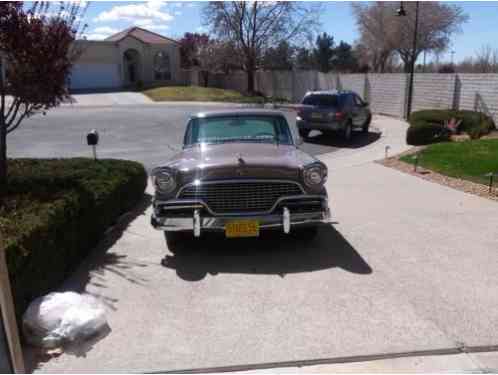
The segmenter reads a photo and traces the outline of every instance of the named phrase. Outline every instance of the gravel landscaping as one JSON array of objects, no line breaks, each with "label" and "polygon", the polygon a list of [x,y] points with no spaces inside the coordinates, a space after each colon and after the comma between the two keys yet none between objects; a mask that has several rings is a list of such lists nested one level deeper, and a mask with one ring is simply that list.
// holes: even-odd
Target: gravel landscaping
[{"label": "gravel landscaping", "polygon": [[415,147],[401,154],[378,161],[378,163],[390,168],[396,169],[402,172],[433,182],[443,185],[468,193],[472,194],[495,201],[498,201],[498,182],[497,180],[490,194],[489,190],[489,186],[458,178],[450,177],[419,166],[415,172],[414,165],[404,162],[398,158],[407,155],[413,155],[425,148],[422,146],[420,147]]}]

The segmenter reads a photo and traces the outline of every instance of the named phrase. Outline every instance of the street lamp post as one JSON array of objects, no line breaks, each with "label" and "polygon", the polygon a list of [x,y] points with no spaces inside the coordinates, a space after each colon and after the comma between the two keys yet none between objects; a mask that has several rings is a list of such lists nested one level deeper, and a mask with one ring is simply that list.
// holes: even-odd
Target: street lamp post
[{"label": "street lamp post", "polygon": [[[406,116],[408,120],[411,112],[413,93],[414,79],[415,63],[416,59],[417,43],[418,26],[419,10],[419,1],[416,1],[415,16],[414,32],[413,36],[413,40],[409,70],[410,77],[409,78],[408,96],[407,101],[407,107]],[[401,17],[406,16],[406,12],[403,6],[403,2],[401,2],[400,7],[397,11],[397,15]]]}]

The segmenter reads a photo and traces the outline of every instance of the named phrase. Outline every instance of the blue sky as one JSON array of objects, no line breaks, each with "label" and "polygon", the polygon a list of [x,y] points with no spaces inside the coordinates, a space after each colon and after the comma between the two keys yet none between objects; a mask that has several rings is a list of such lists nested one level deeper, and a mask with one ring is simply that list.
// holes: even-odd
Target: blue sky
[{"label": "blue sky", "polygon": [[[170,37],[179,38],[186,32],[201,32],[205,31],[201,21],[202,2],[164,2],[160,1],[138,2],[117,2],[105,1],[103,2],[91,2],[85,17],[85,21],[88,25],[87,34],[88,39],[101,39],[130,26],[137,25]],[[498,1],[496,2],[451,2],[461,6],[471,19],[463,26],[463,32],[454,36],[452,42],[452,48],[455,52],[455,62],[474,54],[482,45],[487,44],[498,49]],[[324,11],[321,18],[323,31],[333,35],[336,41],[343,40],[352,44],[358,37],[349,2],[324,2]],[[449,51],[442,59],[450,60]]]}]

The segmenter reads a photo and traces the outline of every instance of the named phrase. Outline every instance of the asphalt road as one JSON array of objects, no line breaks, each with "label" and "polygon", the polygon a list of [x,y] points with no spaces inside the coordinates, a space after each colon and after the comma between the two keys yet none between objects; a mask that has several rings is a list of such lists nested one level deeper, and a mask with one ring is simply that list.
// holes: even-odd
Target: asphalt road
[{"label": "asphalt road", "polygon": [[[100,136],[100,144],[97,151],[100,158],[119,158],[135,160],[142,163],[149,169],[163,162],[180,149],[186,123],[190,114],[207,110],[226,109],[230,107],[219,107],[196,105],[189,106],[181,105],[176,106],[155,105],[99,107],[63,107],[49,111],[45,116],[37,115],[25,121],[20,128],[8,137],[8,157],[92,157],[92,149],[86,145],[86,133],[93,128],[98,129]],[[352,144],[346,144],[338,137],[326,137],[315,131],[309,140],[301,147],[307,152],[316,155],[332,152],[344,147],[359,147],[376,139],[372,132],[369,136],[359,135]],[[286,115],[295,133],[295,113],[288,111]]]}]

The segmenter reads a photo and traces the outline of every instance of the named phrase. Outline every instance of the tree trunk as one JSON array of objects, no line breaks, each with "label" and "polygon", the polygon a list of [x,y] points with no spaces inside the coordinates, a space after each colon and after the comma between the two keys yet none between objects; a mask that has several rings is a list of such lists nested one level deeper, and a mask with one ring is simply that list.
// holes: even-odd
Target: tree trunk
[{"label": "tree trunk", "polygon": [[255,83],[255,71],[253,67],[248,67],[247,72],[247,90],[248,94],[253,94],[255,91],[255,87],[254,89]]},{"label": "tree trunk", "polygon": [[6,144],[7,131],[5,123],[5,95],[6,97],[3,75],[3,65],[0,59],[0,204],[3,197],[6,192],[7,182],[7,142]]},{"label": "tree trunk", "polygon": [[209,79],[209,71],[202,71],[201,74],[203,79],[203,83],[204,87],[208,87]]},{"label": "tree trunk", "polygon": [[7,178],[7,155],[6,130],[3,124],[4,120],[3,116],[0,116],[0,204],[4,193],[6,192]]}]

